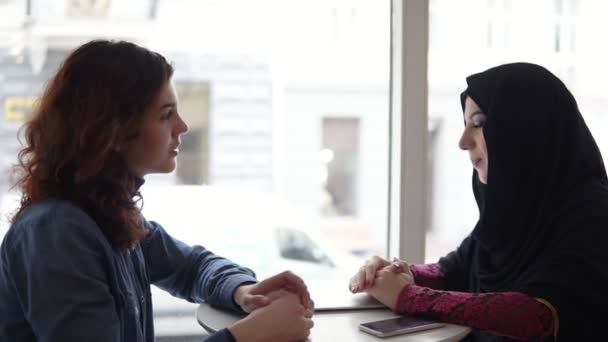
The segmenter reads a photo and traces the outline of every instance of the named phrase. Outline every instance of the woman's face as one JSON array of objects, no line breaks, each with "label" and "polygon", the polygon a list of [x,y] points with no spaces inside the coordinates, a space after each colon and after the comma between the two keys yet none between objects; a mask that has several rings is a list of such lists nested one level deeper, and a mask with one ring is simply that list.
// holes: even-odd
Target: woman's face
[{"label": "woman's face", "polygon": [[174,170],[176,166],[176,157],[179,152],[180,136],[188,131],[188,127],[179,115],[177,95],[173,84],[170,79],[162,87],[158,97],[149,109],[144,115],[138,135],[127,144],[125,152],[129,169],[134,175],[141,177],[150,173],[168,173]]},{"label": "woman's face", "polygon": [[482,183],[487,184],[488,166],[488,156],[487,149],[483,132],[483,127],[486,120],[486,116],[475,102],[469,97],[467,97],[465,103],[464,117],[465,123],[465,127],[459,142],[459,146],[460,148],[469,152],[469,157],[478,174],[479,179]]}]

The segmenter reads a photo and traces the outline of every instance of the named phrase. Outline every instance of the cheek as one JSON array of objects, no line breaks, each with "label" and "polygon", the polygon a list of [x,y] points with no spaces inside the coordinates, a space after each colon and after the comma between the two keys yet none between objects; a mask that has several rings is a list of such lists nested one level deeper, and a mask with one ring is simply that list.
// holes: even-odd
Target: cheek
[{"label": "cheek", "polygon": [[142,134],[138,138],[138,144],[141,146],[141,150],[149,153],[153,153],[153,151],[157,151],[162,149],[166,150],[168,145],[169,145],[170,135],[164,127],[151,126],[142,131]]},{"label": "cheek", "polygon": [[145,142],[137,141],[130,145],[127,156],[128,160],[132,163],[137,164],[141,164],[146,158],[147,151],[146,146],[147,146]]},{"label": "cheek", "polygon": [[157,136],[153,135],[149,135],[145,136],[140,136],[129,146],[128,153],[128,157],[132,160],[140,162],[143,160],[149,159],[153,156],[159,154],[162,149],[162,151],[166,150],[165,146],[165,142]]},{"label": "cheek", "polygon": [[476,134],[476,142],[480,149],[484,155],[487,155],[487,151],[485,139],[481,130]]},{"label": "cheek", "polygon": [[488,152],[486,144],[485,146],[485,141],[483,141],[482,147],[482,151],[484,155],[486,160],[488,159]]}]

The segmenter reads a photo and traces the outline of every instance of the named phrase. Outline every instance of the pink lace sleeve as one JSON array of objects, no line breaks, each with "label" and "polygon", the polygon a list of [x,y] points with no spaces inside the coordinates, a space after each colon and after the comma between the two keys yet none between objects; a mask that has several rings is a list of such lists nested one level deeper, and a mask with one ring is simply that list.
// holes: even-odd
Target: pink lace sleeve
[{"label": "pink lace sleeve", "polygon": [[432,264],[416,264],[410,265],[410,270],[414,276],[414,280],[417,285],[428,287],[435,289],[445,289],[445,276],[440,267],[438,263]]},{"label": "pink lace sleeve", "polygon": [[481,293],[480,294],[437,290],[426,287],[411,284],[405,286],[401,291],[397,302],[396,311],[400,313],[417,314],[436,319],[444,322],[468,326],[476,329],[485,330],[491,333],[516,339],[529,340],[541,340],[550,336],[554,333],[555,323],[551,309],[530,296],[517,292]]}]

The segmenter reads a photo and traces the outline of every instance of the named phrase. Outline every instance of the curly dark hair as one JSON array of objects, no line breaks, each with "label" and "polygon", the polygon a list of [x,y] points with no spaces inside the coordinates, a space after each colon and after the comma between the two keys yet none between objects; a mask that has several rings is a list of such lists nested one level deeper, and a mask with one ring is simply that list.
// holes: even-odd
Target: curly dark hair
[{"label": "curly dark hair", "polygon": [[22,193],[19,209],[13,217],[12,222],[30,205],[48,198],[55,198],[69,200],[85,210],[97,222],[107,239],[114,247],[128,248],[146,235],[140,216],[139,179],[128,171],[125,157],[120,151],[121,146],[138,135],[138,129],[144,114],[156,99],[163,85],[172,78],[173,68],[162,55],[132,43],[123,41],[94,40],[83,45],[72,52],[49,82],[37,105],[31,118],[24,126],[25,147],[18,153],[18,164],[14,167],[15,185]]}]

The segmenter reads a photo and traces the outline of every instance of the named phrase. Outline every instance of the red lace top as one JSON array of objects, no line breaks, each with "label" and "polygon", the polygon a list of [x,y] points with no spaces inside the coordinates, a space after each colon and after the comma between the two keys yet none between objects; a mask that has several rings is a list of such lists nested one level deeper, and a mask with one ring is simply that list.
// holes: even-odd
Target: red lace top
[{"label": "red lace top", "polygon": [[487,331],[496,335],[525,340],[542,340],[553,335],[555,327],[555,323],[551,309],[534,298],[522,293],[516,292],[482,293],[470,293],[441,290],[445,284],[443,274],[438,264],[418,265],[410,265],[416,284],[406,285],[399,294],[396,307],[398,313],[416,314],[437,319],[444,322],[468,326],[473,328]]}]

